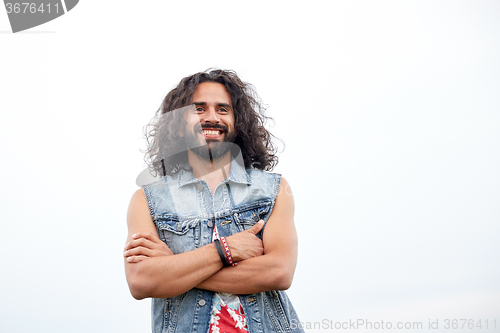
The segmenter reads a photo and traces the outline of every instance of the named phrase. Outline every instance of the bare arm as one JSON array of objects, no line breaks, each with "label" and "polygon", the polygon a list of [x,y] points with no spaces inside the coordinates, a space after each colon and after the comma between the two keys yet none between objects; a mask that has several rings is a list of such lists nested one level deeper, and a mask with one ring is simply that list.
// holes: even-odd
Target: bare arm
[{"label": "bare arm", "polygon": [[222,268],[222,264],[214,244],[210,244],[192,251],[176,255],[173,255],[166,245],[165,251],[168,255],[149,257],[145,260],[147,253],[140,252],[148,248],[144,243],[148,241],[144,238],[133,239],[133,235],[139,233],[152,235],[151,239],[158,239],[156,228],[150,216],[146,200],[143,191],[139,190],[134,193],[130,203],[127,218],[129,234],[127,240],[125,256],[125,271],[130,290],[134,298],[140,299],[157,295],[164,297],[172,297],[187,291]]},{"label": "bare arm", "polygon": [[[198,288],[221,292],[240,294],[256,293],[271,290],[284,290],[290,287],[296,266],[297,256],[297,237],[293,219],[294,211],[294,200],[288,183],[283,177],[276,202],[263,234],[264,255],[255,257],[239,262],[237,266],[224,268],[197,285]],[[230,239],[227,240],[231,250],[232,247]]]},{"label": "bare arm", "polygon": [[[142,190],[137,190],[131,200],[127,216],[128,228],[128,236],[124,254],[125,260],[125,271],[130,290],[135,299],[140,299],[148,297],[164,298],[176,296],[189,290],[221,269],[223,266],[216,248],[214,244],[209,244],[189,252],[174,255],[165,243],[160,240],[155,226],[150,216],[146,200]],[[261,255],[263,250],[261,241],[255,235],[263,226],[254,226],[251,230],[236,234],[227,238],[228,242],[233,241],[239,245],[243,244],[240,251],[236,246],[234,256],[240,261],[257,255]]]}]

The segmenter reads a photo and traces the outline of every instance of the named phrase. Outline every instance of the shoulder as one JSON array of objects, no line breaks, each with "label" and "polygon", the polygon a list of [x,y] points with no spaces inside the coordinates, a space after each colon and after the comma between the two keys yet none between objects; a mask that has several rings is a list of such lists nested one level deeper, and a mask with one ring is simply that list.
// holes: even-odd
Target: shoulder
[{"label": "shoulder", "polygon": [[141,186],[141,188],[145,191],[160,189],[164,187],[166,183],[168,183],[175,179],[178,179],[178,173],[177,173],[173,175],[168,175],[156,180],[153,182]]},{"label": "shoulder", "polygon": [[280,182],[282,177],[281,174],[260,170],[254,169],[247,169],[246,171],[249,176],[252,183],[260,184],[265,183],[271,184],[276,183],[279,185]]},{"label": "shoulder", "polygon": [[136,190],[132,195],[129,206],[129,209],[147,208],[148,206],[145,194],[142,187],[141,189]]},{"label": "shoulder", "polygon": [[151,219],[150,211],[146,197],[142,189],[142,188],[135,191],[132,196],[129,205],[127,216],[129,227],[134,224],[138,221],[149,220]]},{"label": "shoulder", "polygon": [[178,173],[173,175],[168,175],[157,180],[151,183],[142,186],[141,190],[144,194],[148,203],[149,204],[153,204],[158,198],[162,198],[169,197],[172,188],[176,188],[179,182],[179,177]]},{"label": "shoulder", "polygon": [[269,196],[275,199],[278,193],[280,186],[281,178],[281,174],[261,170],[251,169],[246,169],[247,172],[250,178],[251,186],[254,188],[264,192]]},{"label": "shoulder", "polygon": [[290,185],[288,181],[282,176],[281,176],[279,192],[279,194],[281,194],[283,193],[288,196],[292,196],[292,193]]},{"label": "shoulder", "polygon": [[132,195],[131,202],[135,202],[140,201],[145,199],[144,194],[143,188],[138,188]]}]

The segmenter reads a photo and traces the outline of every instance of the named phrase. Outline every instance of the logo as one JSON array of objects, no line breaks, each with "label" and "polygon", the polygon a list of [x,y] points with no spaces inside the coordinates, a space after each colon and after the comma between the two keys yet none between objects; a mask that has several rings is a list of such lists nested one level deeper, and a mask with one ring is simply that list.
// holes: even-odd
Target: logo
[{"label": "logo", "polygon": [[65,14],[75,7],[80,0],[4,0],[5,6],[13,33],[29,29],[36,26],[40,25],[55,19]]}]

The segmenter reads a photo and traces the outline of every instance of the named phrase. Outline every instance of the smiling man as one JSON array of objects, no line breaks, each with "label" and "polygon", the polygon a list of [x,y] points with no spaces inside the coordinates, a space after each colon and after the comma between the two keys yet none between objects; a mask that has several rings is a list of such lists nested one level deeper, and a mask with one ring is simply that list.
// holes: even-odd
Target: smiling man
[{"label": "smiling man", "polygon": [[294,204],[288,182],[278,174],[270,173],[277,161],[270,134],[264,127],[265,118],[261,104],[250,85],[242,82],[233,71],[214,70],[195,74],[185,78],[168,94],[146,133],[148,141],[147,159],[150,171],[161,178],[144,186],[132,196],[127,217],[129,232],[124,254],[126,275],[131,293],[137,299],[152,297],[152,332],[303,332],[297,326],[298,318],[284,290],[290,288],[297,260],[297,238],[293,220]]}]

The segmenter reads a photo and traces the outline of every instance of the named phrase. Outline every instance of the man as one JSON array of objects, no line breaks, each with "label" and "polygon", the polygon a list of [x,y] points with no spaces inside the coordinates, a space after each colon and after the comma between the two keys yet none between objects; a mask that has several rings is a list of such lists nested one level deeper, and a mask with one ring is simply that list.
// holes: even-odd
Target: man
[{"label": "man", "polygon": [[128,213],[128,236],[124,254],[126,275],[131,293],[137,299],[152,297],[152,332],[302,332],[297,326],[298,318],[284,290],[290,287],[295,269],[297,256],[297,238],[293,220],[294,202],[288,183],[279,175],[263,171],[272,169],[277,161],[271,141],[271,135],[264,127],[263,109],[251,86],[242,82],[233,71],[212,70],[195,74],[185,78],[166,96],[147,133],[148,145],[147,155],[151,171],[164,177],[144,186],[132,196]]}]

